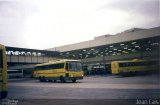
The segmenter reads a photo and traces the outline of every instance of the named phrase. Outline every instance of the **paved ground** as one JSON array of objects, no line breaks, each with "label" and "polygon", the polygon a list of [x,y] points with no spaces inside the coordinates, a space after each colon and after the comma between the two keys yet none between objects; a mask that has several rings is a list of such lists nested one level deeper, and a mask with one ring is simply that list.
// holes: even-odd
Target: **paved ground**
[{"label": "paved ground", "polygon": [[[142,76],[127,77],[111,76],[94,76],[86,77],[82,80],[81,80],[76,83],[67,82],[69,83],[64,83],[56,82],[58,83],[50,82],[39,82],[38,80],[30,79],[10,80],[9,79],[8,92],[9,92],[8,97],[10,99],[16,99],[21,100],[20,103],[22,102],[26,102],[28,103],[24,105],[30,104],[33,103],[36,105],[35,98],[40,103],[46,102],[45,100],[49,100],[47,102],[54,103],[51,101],[57,102],[61,102],[55,104],[62,105],[61,101],[63,100],[64,102],[63,104],[69,101],[73,102],[72,103],[66,105],[77,105],[78,99],[79,101],[83,100],[84,101],[79,105],[85,105],[86,102],[92,102],[87,104],[92,104],[96,105],[96,102],[102,102],[101,104],[107,100],[107,102],[112,103],[114,103],[116,99],[119,102],[123,103],[123,99],[128,99],[133,102],[136,103],[137,99],[156,99],[154,100],[160,99],[160,79],[159,75],[144,75]],[[29,103],[31,101],[23,101],[25,100],[33,100]],[[96,100],[102,100],[100,101],[94,101]],[[53,105],[51,104],[46,104],[49,105]]]}]

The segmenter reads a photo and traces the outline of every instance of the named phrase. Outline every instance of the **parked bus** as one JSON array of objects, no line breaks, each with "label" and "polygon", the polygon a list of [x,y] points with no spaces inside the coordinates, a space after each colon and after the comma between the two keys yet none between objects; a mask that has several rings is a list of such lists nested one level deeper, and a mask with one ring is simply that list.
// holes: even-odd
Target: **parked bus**
[{"label": "parked bus", "polygon": [[146,61],[147,60],[132,60],[128,61],[112,61],[111,64],[112,74],[120,74],[124,76],[125,76],[131,73],[144,72],[154,72],[159,70],[159,62],[154,60],[150,60]]},{"label": "parked bus", "polygon": [[6,53],[5,46],[4,46],[0,44],[0,99],[3,99],[7,97],[7,68]]},{"label": "parked bus", "polygon": [[84,73],[82,69],[82,66],[80,61],[78,60],[61,59],[57,60],[54,60],[47,63],[39,64],[35,66],[33,74],[35,78],[40,78],[38,79],[42,82],[55,80],[53,81],[56,82],[56,80],[60,80],[62,82],[66,82],[68,80],[72,80],[72,82],[76,82],[76,80],[83,79]]},{"label": "parked bus", "polygon": [[23,77],[23,73],[22,70],[7,70],[8,74],[8,78],[22,78]]}]

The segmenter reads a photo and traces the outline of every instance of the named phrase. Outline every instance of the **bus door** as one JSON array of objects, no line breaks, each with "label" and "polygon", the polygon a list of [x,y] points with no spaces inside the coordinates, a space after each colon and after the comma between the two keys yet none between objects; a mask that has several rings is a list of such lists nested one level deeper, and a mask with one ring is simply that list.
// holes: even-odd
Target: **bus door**
[{"label": "bus door", "polygon": [[69,63],[67,61],[66,66],[66,75],[65,73],[66,77],[69,77]]}]

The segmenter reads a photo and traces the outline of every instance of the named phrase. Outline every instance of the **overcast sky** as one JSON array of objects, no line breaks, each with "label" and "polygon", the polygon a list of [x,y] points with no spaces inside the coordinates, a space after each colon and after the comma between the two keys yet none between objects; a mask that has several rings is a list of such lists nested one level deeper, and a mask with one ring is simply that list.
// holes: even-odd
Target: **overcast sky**
[{"label": "overcast sky", "polygon": [[150,28],[160,26],[160,9],[159,4],[160,6],[159,0],[23,0],[3,0],[5,1],[0,0],[0,43],[7,46],[28,48],[41,49],[45,49],[59,46],[69,44],[80,42],[88,40],[92,40],[96,36],[108,34],[115,34],[120,32],[134,27],[143,28]]}]

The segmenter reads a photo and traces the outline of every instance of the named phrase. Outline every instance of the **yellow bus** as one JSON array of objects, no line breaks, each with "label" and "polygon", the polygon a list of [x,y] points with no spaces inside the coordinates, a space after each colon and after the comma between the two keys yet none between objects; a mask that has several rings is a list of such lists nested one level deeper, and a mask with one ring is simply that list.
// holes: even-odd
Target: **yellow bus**
[{"label": "yellow bus", "polygon": [[72,82],[76,82],[76,80],[83,79],[84,73],[82,69],[82,66],[80,61],[78,60],[61,59],[55,60],[54,60],[47,63],[39,64],[35,65],[33,75],[36,78],[40,78],[38,79],[42,82],[55,80],[54,81],[55,83],[58,79],[59,80],[62,82],[66,82],[68,80],[72,80]]},{"label": "yellow bus", "polygon": [[6,53],[5,46],[4,46],[0,44],[0,99],[3,99],[7,97],[7,68]]},{"label": "yellow bus", "polygon": [[145,72],[151,72],[158,71],[159,67],[159,62],[154,60],[147,60],[149,61],[141,60],[137,60],[139,59],[135,60],[121,61],[112,61],[111,64],[111,68],[112,74],[119,74],[124,75],[124,76],[129,74],[130,73]]}]

